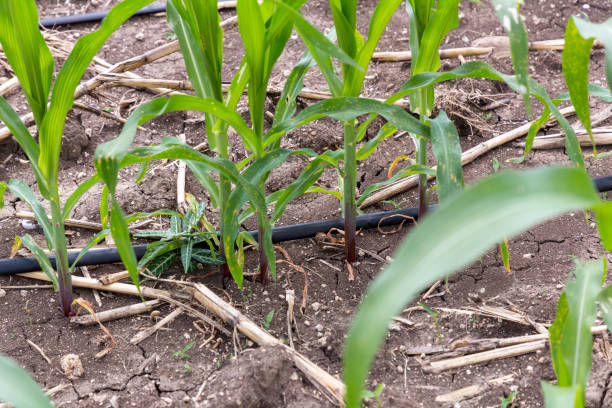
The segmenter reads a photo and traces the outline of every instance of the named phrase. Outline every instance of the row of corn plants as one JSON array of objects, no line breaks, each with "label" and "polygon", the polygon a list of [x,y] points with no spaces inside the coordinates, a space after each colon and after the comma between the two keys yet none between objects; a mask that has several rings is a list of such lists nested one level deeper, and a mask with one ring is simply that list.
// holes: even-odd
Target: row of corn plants
[{"label": "row of corn plants", "polygon": [[[376,45],[401,1],[380,1],[372,16],[366,38],[356,29],[357,0],[329,0],[335,28],[326,37],[301,15],[300,9],[306,0],[242,0],[237,5],[238,24],[246,53],[226,95],[222,91],[223,34],[215,0],[168,0],[168,22],[176,34],[196,96],[182,95],[156,98],[139,106],[130,116],[118,138],[97,147],[95,158],[97,173],[61,203],[57,180],[61,139],[65,118],[73,102],[72,95],[85,69],[105,40],[127,17],[151,1],[126,0],[114,8],[97,31],[80,40],[58,74],[49,104],[53,59],[37,27],[38,18],[34,1],[9,0],[0,4],[0,40],[37,120],[38,143],[5,100],[0,98],[0,114],[30,160],[41,196],[49,202],[51,218],[27,184],[14,180],[1,184],[31,206],[46,235],[48,247],[57,253],[57,274],[40,247],[28,235],[21,238],[59,289],[62,309],[67,316],[71,310],[70,267],[67,262],[63,223],[80,197],[98,182],[105,183],[100,210],[102,220],[110,226],[94,242],[110,231],[133,281],[138,285],[139,266],[130,244],[128,221],[145,215],[125,216],[117,200],[118,171],[130,165],[141,165],[137,182],[142,180],[152,159],[182,159],[208,191],[212,205],[219,209],[218,234],[203,217],[203,209],[193,204],[191,214],[182,219],[178,213],[166,212],[187,229],[179,244],[164,242],[155,246],[145,260],[178,249],[186,271],[195,247],[194,225],[204,224],[206,231],[195,234],[218,247],[222,270],[242,286],[244,261],[243,244],[252,238],[238,229],[248,217],[255,217],[258,225],[259,277],[265,282],[269,273],[276,276],[271,228],[291,201],[310,189],[327,166],[336,167],[342,176],[347,262],[354,261],[356,198],[356,161],[364,159],[384,140],[400,128],[418,140],[417,161],[399,175],[421,173],[419,208],[423,216],[426,206],[427,144],[431,141],[437,163],[438,193],[443,206],[420,223],[399,250],[395,261],[375,280],[356,318],[347,342],[344,364],[348,406],[358,406],[366,374],[386,330],[386,322],[426,284],[468,263],[491,245],[543,219],[577,207],[591,207],[599,214],[602,238],[609,243],[609,206],[600,202],[585,174],[582,155],[575,133],[557,109],[558,99],[552,99],[527,73],[527,37],[515,0],[493,0],[495,9],[512,42],[513,61],[517,75],[506,75],[481,62],[470,62],[448,72],[440,72],[439,47],[447,33],[458,25],[458,0],[410,0],[405,3],[410,20],[410,44],[413,56],[410,79],[384,103],[360,96],[365,75]],[[457,130],[443,111],[432,119],[435,83],[469,77],[503,81],[524,98],[529,113],[532,95],[544,105],[543,118],[554,115],[566,133],[567,149],[576,169],[547,169],[521,173],[501,173],[464,190]],[[205,113],[204,133],[215,157],[201,154],[176,138],[165,138],[160,145],[131,148],[138,126],[167,112],[193,110]],[[607,42],[602,27],[574,17],[568,26],[563,65],[573,104],[581,106],[579,116],[588,131],[588,55],[583,52],[596,36]],[[308,149],[290,150],[279,147],[286,134],[325,115],[341,122],[344,128],[344,149],[319,155]],[[294,28],[308,49],[287,79],[270,129],[264,130],[264,108],[269,78]],[[296,113],[295,100],[307,71],[316,64],[334,96]],[[268,194],[265,184],[270,173],[291,155],[304,155],[311,159],[296,180],[284,189]],[[230,161],[228,131],[231,126],[251,155],[237,164]],[[379,115],[387,121],[373,140],[356,149],[370,122]],[[248,93],[250,124],[234,111],[245,88]],[[392,103],[407,96],[417,118]],[[527,146],[544,120],[538,119],[529,134]],[[370,115],[366,121],[356,127],[356,117]],[[341,64],[340,76],[335,72],[334,59]],[[608,81],[612,77],[608,50]],[[408,273],[399,264],[411,264]]]}]

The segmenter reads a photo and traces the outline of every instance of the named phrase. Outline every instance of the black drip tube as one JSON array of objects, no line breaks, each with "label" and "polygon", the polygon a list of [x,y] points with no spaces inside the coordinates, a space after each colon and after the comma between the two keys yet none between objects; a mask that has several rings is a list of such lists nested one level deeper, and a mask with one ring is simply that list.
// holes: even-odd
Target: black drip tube
[{"label": "black drip tube", "polygon": [[[313,237],[320,232],[326,233],[333,228],[343,229],[344,225],[344,218],[339,218],[328,220],[318,221],[292,225],[276,227],[272,229],[272,241],[275,243]],[[400,224],[407,217],[418,218],[418,211],[416,207],[404,209],[366,214],[357,216],[357,229],[370,229],[375,228],[379,225],[384,226]],[[9,275],[26,272],[36,271],[41,269],[37,261],[33,256],[26,258],[0,259],[0,275]],[[106,248],[104,249],[93,249],[87,252],[79,261],[77,265],[81,266],[105,264],[122,262],[116,248]],[[593,180],[598,192],[612,191],[612,175]],[[147,244],[133,246],[138,260],[145,254]],[[69,264],[73,263],[79,252],[70,252],[69,257]],[[257,231],[249,231],[252,236],[257,240]],[[52,265],[55,266],[55,256],[49,256]],[[438,205],[432,205],[429,209],[434,209]]]},{"label": "black drip tube", "polygon": [[[40,20],[39,24],[43,27],[50,28],[62,25],[66,25],[100,21],[105,18],[109,11],[103,11],[99,12],[93,12],[89,13],[66,16],[48,18]],[[166,11],[166,5],[153,4],[145,7],[133,14],[134,16],[139,15],[153,14]]]}]

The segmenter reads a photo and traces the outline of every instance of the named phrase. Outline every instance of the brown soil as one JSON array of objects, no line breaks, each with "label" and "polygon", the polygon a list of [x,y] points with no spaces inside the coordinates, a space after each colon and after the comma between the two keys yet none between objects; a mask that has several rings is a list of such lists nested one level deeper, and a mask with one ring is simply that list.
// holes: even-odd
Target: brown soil
[{"label": "brown soil", "polygon": [[[100,328],[74,326],[58,312],[57,295],[48,289],[5,290],[2,294],[0,352],[14,358],[47,389],[64,382],[70,386],[52,397],[58,407],[116,407],[139,406],[162,407],[326,407],[332,405],[295,367],[284,351],[256,345],[239,335],[237,357],[230,337],[218,334],[204,346],[209,334],[198,331],[193,318],[183,314],[167,327],[135,347],[128,341],[138,330],[154,323],[155,314],[123,319],[106,324],[118,343],[111,353],[98,361]],[[437,329],[430,315],[418,311],[402,315],[415,325],[394,324],[370,373],[368,388],[384,381],[382,407],[421,407],[454,406],[435,402],[435,396],[512,373],[514,379],[455,406],[499,406],[500,398],[518,390],[518,406],[543,406],[539,380],[552,381],[554,377],[548,350],[447,371],[436,375],[422,372],[418,359],[404,353],[407,347],[430,345],[468,338],[508,337],[535,333],[531,327],[491,318],[440,313]],[[479,303],[520,310],[537,322],[548,323],[554,319],[557,300],[572,266],[572,256],[588,259],[604,256],[596,229],[577,211],[527,231],[509,242],[512,274],[507,273],[495,248],[469,267],[453,275],[424,302],[429,306],[462,309]],[[312,239],[281,244],[296,264],[306,269],[309,287],[306,311],[296,314],[295,348],[331,374],[340,376],[343,341],[352,316],[368,285],[385,264],[361,252],[355,268],[355,280],[349,283],[342,253],[321,249]],[[521,98],[510,93],[505,85],[483,80],[462,80],[436,87],[441,105],[457,121],[464,150],[521,124],[527,119]],[[279,264],[279,280],[265,286],[247,281],[242,291],[232,285],[223,292],[218,275],[206,278],[188,277],[205,283],[257,323],[265,321],[269,311],[275,311],[268,332],[283,339],[287,338],[285,289],[294,289],[299,305],[305,277],[285,264]],[[117,136],[121,128],[117,122],[76,110],[68,117],[60,173],[61,189],[67,194],[94,172],[92,159],[96,146]],[[529,2],[521,9],[533,40],[562,39],[567,18],[584,11],[597,23],[611,16],[609,0],[574,1],[562,5],[540,1]],[[160,167],[134,187],[135,168],[122,173],[119,198],[126,213],[175,207],[175,166]],[[163,15],[133,18],[117,31],[98,56],[113,64],[167,42],[170,30]],[[490,5],[462,2],[460,27],[451,33],[442,47],[462,47],[481,37],[503,34]],[[570,162],[562,150],[535,150],[523,165],[508,164],[505,160],[522,155],[522,148],[512,143],[492,151],[464,168],[468,183],[492,173],[494,157],[506,166],[521,168]],[[161,142],[162,137],[184,134],[192,146],[204,141],[202,121],[193,113],[174,113],[147,123],[134,142],[139,145]],[[384,178],[395,156],[415,153],[410,138],[388,138],[372,156],[359,165],[359,189]],[[342,146],[341,126],[330,120],[321,120],[288,135],[283,143],[288,147],[308,147],[320,152]],[[372,63],[363,92],[368,96],[385,97],[398,89],[409,77],[409,63]],[[279,225],[339,217],[338,203],[328,196],[309,194],[289,206]],[[612,366],[597,346],[587,396],[589,408],[612,406]],[[531,53],[532,74],[554,97],[565,91],[559,51]],[[0,179],[18,178],[33,186],[34,178],[16,142],[7,140],[0,144]],[[15,235],[25,233],[14,213],[28,207],[9,193],[0,214],[0,256],[7,257]],[[378,48],[387,51],[408,50],[408,17],[401,8],[392,20]],[[362,231],[356,244],[384,258],[390,257],[408,228],[396,235]],[[181,55],[175,54],[135,71],[148,78],[187,79]],[[41,18],[99,10],[105,1],[65,2],[47,0],[39,2]],[[147,93],[117,87],[83,99],[92,106],[117,108],[104,95],[117,100],[135,98],[138,102],[152,97]],[[229,79],[243,56],[238,30],[234,28],[226,34],[224,76]],[[292,37],[271,82],[280,85],[304,50],[300,40]],[[292,158],[270,176],[270,192],[284,186],[302,169],[304,159]],[[72,218],[97,221],[101,191],[98,186],[75,207]],[[59,359],[68,352],[80,355],[85,375],[71,381],[60,372]],[[307,18],[323,28],[330,26],[331,17],[325,2],[316,0],[303,7]],[[591,62],[591,82],[605,84],[603,51],[595,50]],[[585,159],[591,176],[609,175],[612,158]],[[102,293],[102,310],[138,302],[136,298]],[[364,33],[376,2],[359,2],[359,30]],[[495,54],[482,58],[503,72],[512,72],[510,57]],[[477,105],[507,96],[511,102],[486,114]],[[70,231],[69,245],[82,246],[92,235],[84,230]],[[81,25],[63,29],[66,40],[73,40],[96,25]],[[186,190],[206,201],[206,191],[189,175]],[[8,99],[21,115],[27,110],[22,93],[14,92]],[[1,277],[0,286],[31,285],[33,281],[19,277]],[[305,80],[308,88],[326,88],[315,68]],[[329,170],[318,183],[321,187],[336,188],[337,172]],[[415,206],[414,191],[392,198],[403,207]],[[119,270],[118,265],[89,268],[94,277]],[[51,360],[50,365],[25,340],[35,342]],[[75,294],[94,302],[91,290],[75,289]],[[442,70],[456,68],[459,60],[443,60]],[[183,358],[173,355],[192,342],[196,343]],[[367,211],[392,210],[391,204],[378,204]],[[237,161],[245,156],[242,146],[232,152]],[[243,100],[237,111],[247,118],[247,103]],[[480,129],[470,125],[465,117],[481,122]],[[161,316],[168,314],[172,307],[160,307]],[[235,15],[232,10],[222,12],[222,19]],[[169,276],[185,278],[177,268]],[[39,233],[33,236],[42,244],[44,237]],[[202,385],[200,401],[193,400]],[[595,110],[603,105],[592,101]],[[0,76],[11,77],[5,69]]]}]

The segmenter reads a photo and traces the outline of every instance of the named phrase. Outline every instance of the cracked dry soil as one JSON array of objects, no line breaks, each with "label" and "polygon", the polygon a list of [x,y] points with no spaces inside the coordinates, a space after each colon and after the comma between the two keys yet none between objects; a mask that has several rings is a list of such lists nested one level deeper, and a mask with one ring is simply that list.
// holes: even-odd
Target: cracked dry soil
[{"label": "cracked dry soil", "polygon": [[[300,373],[282,350],[257,346],[240,334],[237,356],[230,337],[198,331],[193,318],[185,314],[136,346],[129,341],[136,333],[173,309],[165,304],[158,312],[106,323],[118,346],[100,361],[93,356],[104,346],[99,327],[73,326],[59,314],[56,294],[48,289],[6,289],[0,301],[0,352],[14,358],[46,388],[68,384],[52,398],[57,407],[328,407],[332,404]],[[437,329],[430,315],[416,311],[401,315],[413,325],[393,324],[369,378],[369,389],[384,381],[381,403],[385,407],[450,407],[454,404],[434,401],[439,395],[506,375],[513,375],[511,381],[490,388],[456,405],[464,407],[499,407],[499,398],[518,390],[517,407],[543,406],[539,382],[555,378],[547,348],[533,353],[428,375],[420,368],[420,357],[406,354],[408,347],[443,344],[463,339],[500,338],[536,333],[531,327],[487,317],[439,313]],[[572,266],[572,256],[590,260],[604,256],[595,227],[578,210],[536,227],[509,241],[511,274],[506,273],[496,248],[483,255],[480,260],[448,278],[448,287],[439,286],[425,302],[431,308],[463,309],[481,304],[520,310],[539,323],[549,323],[554,319],[557,301]],[[281,244],[296,264],[305,268],[309,287],[305,313],[297,313],[296,349],[333,375],[341,375],[342,343],[353,314],[369,283],[385,265],[361,251],[353,282],[349,282],[340,253],[320,248],[313,239]],[[463,150],[523,123],[527,118],[521,100],[504,85],[484,80],[463,80],[437,86],[440,107],[446,109],[458,125]],[[305,276],[280,263],[278,280],[265,286],[247,281],[242,292],[232,285],[224,291],[212,269],[203,268],[199,276],[184,277],[178,268],[170,270],[169,276],[201,281],[258,324],[271,312],[275,311],[268,330],[276,337],[287,338],[285,289],[295,289],[297,305],[301,302]],[[75,109],[69,116],[60,171],[61,188],[67,194],[94,171],[92,160],[96,145],[118,136],[121,127],[114,121]],[[562,38],[568,17],[584,11],[597,23],[611,17],[612,9],[608,0],[548,2],[533,0],[521,7],[532,41]],[[114,64],[167,42],[170,31],[163,14],[133,18],[119,29],[98,56]],[[173,208],[176,168],[156,166],[139,186],[132,185],[137,169],[127,169],[122,175],[120,202],[126,212]],[[511,142],[490,152],[463,168],[468,184],[492,172],[494,157],[506,167],[522,168],[570,162],[562,150],[535,150],[522,165],[506,163],[507,159],[520,156],[523,148]],[[489,3],[478,5],[466,1],[461,4],[460,26],[449,35],[442,48],[464,47],[480,37],[503,34]],[[167,115],[146,124],[134,142],[139,145],[160,142],[162,137],[184,133],[189,144],[196,145],[203,140],[202,118],[190,112]],[[384,178],[393,159],[400,154],[414,155],[414,147],[407,137],[387,139],[372,156],[359,165],[359,189]],[[282,143],[287,147],[308,147],[320,152],[342,146],[342,127],[330,120],[321,120],[292,133]],[[384,97],[397,90],[409,76],[409,63],[373,62],[363,91],[367,96]],[[587,393],[588,407],[612,407],[610,385],[612,371],[600,337],[595,340],[593,366]],[[335,199],[310,193],[289,206],[279,225],[341,216]],[[530,54],[531,73],[554,97],[564,92],[560,51],[541,51]],[[15,141],[0,142],[0,180],[17,177],[34,186],[34,178]],[[25,233],[14,213],[27,207],[13,196],[7,195],[0,217],[0,256],[7,257],[15,235]],[[120,100],[138,102],[152,98],[148,93],[126,88],[105,88],[80,100],[94,107],[115,109]],[[390,257],[409,226],[397,234],[362,231],[356,244],[384,258]],[[396,51],[408,49],[408,17],[403,9],[397,10],[377,50]],[[135,71],[144,78],[187,79],[180,54],[174,54]],[[38,1],[41,18],[97,10],[103,1]],[[236,28],[226,32],[223,77],[229,79],[242,58],[242,45]],[[272,85],[279,86],[304,50],[299,38],[292,38],[273,75]],[[286,186],[305,164],[301,158],[291,158],[270,176],[269,191]],[[92,190],[76,207],[71,217],[97,221],[101,188]],[[331,16],[324,1],[316,0],[304,5],[304,15],[322,29],[330,26]],[[71,352],[80,355],[85,375],[72,381],[63,375],[59,366],[60,356]],[[587,158],[587,169],[593,177],[612,174],[611,157]],[[592,51],[590,82],[605,84],[603,51]],[[138,302],[136,298],[102,293],[102,310]],[[510,57],[495,53],[479,58],[508,73],[512,71]],[[91,24],[62,28],[58,35],[70,42],[97,25]],[[364,33],[376,2],[359,2],[359,30]],[[70,245],[80,247],[92,236],[86,230],[69,230]],[[207,200],[206,191],[188,174],[186,189],[200,200]],[[27,113],[22,93],[12,92],[7,98],[20,114]],[[0,286],[30,285],[38,282],[19,277],[1,277]],[[323,188],[336,188],[338,175],[329,169],[318,183]],[[404,207],[415,206],[416,196],[411,190],[392,199]],[[325,85],[315,69],[305,79],[308,88],[325,89]],[[120,264],[88,268],[94,277],[120,270]],[[477,107],[504,97],[510,102],[488,113]],[[245,157],[244,149],[234,140],[232,154],[236,161]],[[95,303],[91,290],[74,288],[75,294]],[[459,60],[442,60],[442,71],[457,67]],[[26,340],[36,343],[52,361],[50,365]],[[393,209],[389,203],[372,206],[367,212]],[[248,105],[244,99],[237,111],[248,118]],[[377,122],[365,138],[372,137],[381,123]],[[223,10],[222,20],[235,14],[233,10]],[[13,74],[0,67],[0,76],[9,77]],[[604,105],[592,100],[594,113]],[[175,354],[195,342],[185,355]],[[274,111],[275,100],[270,99],[267,110]],[[34,233],[37,242],[45,242],[41,233]],[[313,102],[300,99],[300,107]],[[544,132],[559,132],[554,126]]]}]

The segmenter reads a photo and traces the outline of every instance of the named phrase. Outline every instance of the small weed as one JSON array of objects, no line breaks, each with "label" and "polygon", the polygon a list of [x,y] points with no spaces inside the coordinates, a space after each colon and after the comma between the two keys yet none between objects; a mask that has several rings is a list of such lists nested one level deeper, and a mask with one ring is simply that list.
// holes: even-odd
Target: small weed
[{"label": "small weed", "polygon": [[177,35],[173,32],[168,32],[163,35],[166,37],[167,42],[175,41],[177,39]]},{"label": "small weed", "polygon": [[484,120],[487,121],[489,121],[491,119],[492,115],[492,113],[491,112],[487,112],[484,116]]},{"label": "small weed", "polygon": [[500,398],[501,401],[500,408],[508,408],[512,406],[518,394],[519,393],[515,391],[511,393],[506,397],[505,398],[501,397]]},{"label": "small weed", "polygon": [[28,317],[29,324],[32,325],[32,321],[31,312],[29,308],[29,300],[27,300],[24,306],[24,310],[25,310]]},{"label": "small weed", "polygon": [[218,369],[222,368],[221,367],[221,361],[219,360],[217,360],[216,363]]},{"label": "small weed", "polygon": [[193,342],[188,343],[183,349],[174,353],[173,354],[174,357],[177,357],[183,359],[189,359],[191,356],[186,352],[189,350],[195,345],[195,341],[191,341]]},{"label": "small weed", "polygon": [[16,333],[10,333],[11,340],[12,339],[16,339],[17,335]]},{"label": "small weed", "polygon": [[492,165],[494,172],[497,172],[502,166],[498,159],[494,157],[493,159],[493,163]]},{"label": "small weed", "polygon": [[399,209],[400,208],[400,204],[395,201],[391,200],[384,200],[380,202],[382,203],[389,204],[393,205],[395,209]]},{"label": "small weed", "polygon": [[420,302],[417,304],[422,307],[434,320],[434,325],[436,329],[437,333],[437,341],[442,344],[443,338],[439,324],[438,317],[438,313],[433,310],[426,305]]},{"label": "small weed", "polygon": [[378,408],[381,408],[380,397],[385,386],[385,384],[381,382],[377,386],[374,391],[372,391],[365,389],[362,392],[362,398],[366,399],[375,399]]},{"label": "small weed", "polygon": [[264,328],[264,329],[268,330],[272,320],[274,316],[274,310],[271,310],[266,317],[265,321],[262,321],[261,323]]},{"label": "small weed", "polygon": [[192,366],[187,363],[185,363],[184,366],[184,374],[186,375],[190,375],[192,371]]}]

